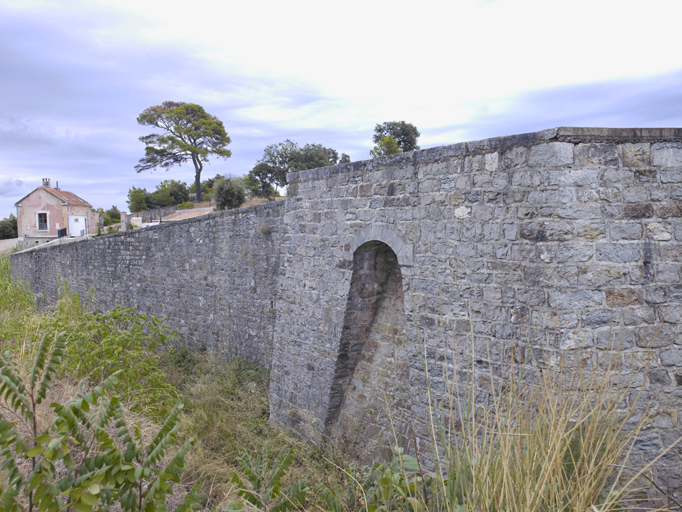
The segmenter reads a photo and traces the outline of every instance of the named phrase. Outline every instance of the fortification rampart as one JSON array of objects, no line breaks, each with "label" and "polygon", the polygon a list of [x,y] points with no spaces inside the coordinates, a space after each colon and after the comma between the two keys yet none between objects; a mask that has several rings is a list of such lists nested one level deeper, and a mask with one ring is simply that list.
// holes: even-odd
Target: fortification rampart
[{"label": "fortification rampart", "polygon": [[[444,361],[443,343],[454,346],[463,366],[469,358],[473,325],[475,367],[485,388],[489,369],[502,377],[505,357],[525,361],[532,346],[535,360],[548,365],[555,354],[582,354],[584,365],[609,347],[615,330],[624,377],[633,377],[633,397],[644,387],[639,413],[650,407],[647,436],[638,446],[652,453],[682,433],[682,218],[682,130],[561,129],[461,144],[289,175],[290,187],[281,242],[281,277],[271,383],[271,417],[295,425],[313,438],[330,437],[337,442],[353,442],[371,453],[378,450],[379,432],[390,432],[388,408],[395,426],[409,439],[416,433],[422,452],[428,452],[428,402],[421,351],[425,353],[436,395],[444,391],[443,364],[452,371],[452,360]],[[649,374],[640,371],[650,342],[654,347]]]},{"label": "fortification rampart", "polygon": [[[623,375],[633,379],[633,396],[642,391],[637,413],[648,415],[647,429],[635,448],[646,459],[682,433],[682,129],[625,129],[559,128],[541,132],[466,143],[290,174],[287,200],[274,206],[214,215],[210,218],[11,256],[13,273],[33,283],[36,291],[54,297],[58,273],[82,294],[92,286],[102,309],[121,303],[167,317],[191,340],[271,366],[271,420],[295,426],[308,437],[342,444],[352,439],[365,453],[377,454],[389,421],[387,409],[404,444],[415,436],[423,454],[427,452],[428,404],[422,354],[426,356],[434,392],[443,396],[445,371],[455,363],[442,354],[444,341],[464,360],[472,355],[470,332],[473,327],[475,375],[468,375],[484,394],[488,371],[502,378],[505,358],[525,361],[531,349],[538,364],[551,365],[557,354],[583,358],[575,363],[590,365],[596,354],[609,351],[622,362]],[[661,484],[679,487],[680,467],[663,464],[657,474]],[[255,231],[264,222],[273,232],[265,237]],[[646,357],[652,362],[648,374],[640,370]],[[618,348],[609,344],[615,327]]]},{"label": "fortification rampart", "polygon": [[276,283],[279,270],[279,234],[284,203],[280,201],[136,230],[126,233],[114,234],[55,247],[50,250],[32,249],[12,255],[12,274],[29,282],[41,299],[53,301],[58,295],[58,277],[74,291],[85,297],[91,292],[97,309],[106,310],[122,305],[165,318],[170,327],[177,328],[188,343],[232,356],[237,356],[270,367],[276,303]]}]

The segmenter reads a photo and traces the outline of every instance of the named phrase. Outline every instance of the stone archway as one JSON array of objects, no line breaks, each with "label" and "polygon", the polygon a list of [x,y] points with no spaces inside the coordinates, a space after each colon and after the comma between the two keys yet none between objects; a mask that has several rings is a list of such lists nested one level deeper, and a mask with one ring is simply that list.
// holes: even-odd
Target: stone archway
[{"label": "stone archway", "polygon": [[398,257],[392,248],[384,242],[373,240],[362,244],[353,251],[353,272],[345,311],[344,322],[325,424],[325,433],[335,445],[361,453],[364,460],[387,456],[385,452],[396,443],[393,432],[399,433],[397,443],[407,448],[410,427],[409,372],[402,275]]}]

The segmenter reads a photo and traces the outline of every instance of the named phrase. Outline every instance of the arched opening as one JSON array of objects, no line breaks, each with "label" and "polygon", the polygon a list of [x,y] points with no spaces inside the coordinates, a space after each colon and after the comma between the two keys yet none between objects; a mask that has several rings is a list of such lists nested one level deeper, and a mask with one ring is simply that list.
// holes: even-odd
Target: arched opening
[{"label": "arched opening", "polygon": [[347,301],[340,347],[336,362],[328,412],[325,422],[325,432],[332,442],[347,449],[355,450],[368,460],[382,456],[396,443],[394,432],[398,435],[398,444],[406,447],[409,429],[410,405],[408,390],[409,375],[402,275],[396,254],[386,243],[370,240],[358,247],[353,254],[353,272]]}]

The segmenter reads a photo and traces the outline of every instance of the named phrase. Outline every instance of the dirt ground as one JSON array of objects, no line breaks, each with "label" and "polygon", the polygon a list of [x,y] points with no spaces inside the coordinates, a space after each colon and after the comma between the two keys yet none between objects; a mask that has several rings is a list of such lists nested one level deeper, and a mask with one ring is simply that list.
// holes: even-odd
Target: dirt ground
[{"label": "dirt ground", "polygon": [[7,239],[3,240],[0,240],[0,255],[10,254],[11,250],[15,247],[16,247],[17,239]]}]

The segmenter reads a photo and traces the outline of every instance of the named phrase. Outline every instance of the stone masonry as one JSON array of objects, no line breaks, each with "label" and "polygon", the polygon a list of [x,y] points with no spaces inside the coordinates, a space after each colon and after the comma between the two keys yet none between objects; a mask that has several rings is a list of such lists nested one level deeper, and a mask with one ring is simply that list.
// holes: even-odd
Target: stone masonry
[{"label": "stone masonry", "polygon": [[188,343],[198,349],[205,348],[268,366],[271,362],[276,299],[276,283],[279,270],[278,235],[283,201],[250,207],[81,241],[43,251],[33,249],[12,255],[12,274],[29,282],[41,300],[54,301],[58,294],[58,277],[83,298],[91,294],[97,310],[107,310],[119,305],[130,307],[165,318],[166,323],[177,329]]},{"label": "stone masonry", "polygon": [[[390,420],[396,428],[399,443],[413,450],[415,436],[421,453],[427,451],[428,401],[422,354],[428,364],[433,391],[443,393],[445,372],[454,364],[442,351],[444,342],[463,358],[471,356],[478,371],[498,370],[510,356],[522,361],[531,348],[536,359],[548,363],[554,355],[613,353],[642,396],[637,414],[647,414],[647,429],[635,448],[651,457],[682,433],[682,129],[556,128],[540,132],[464,143],[290,174],[287,200],[275,205],[240,210],[65,246],[27,251],[12,256],[13,274],[31,282],[37,291],[54,298],[58,273],[82,294],[92,287],[102,309],[120,303],[165,316],[195,343],[271,366],[271,421],[289,424],[313,440],[326,439],[378,455],[385,446]],[[680,464],[664,462],[656,471],[660,486],[682,487]],[[650,371],[641,372],[641,362],[650,357]],[[258,234],[263,224],[269,227],[269,235]]]}]

